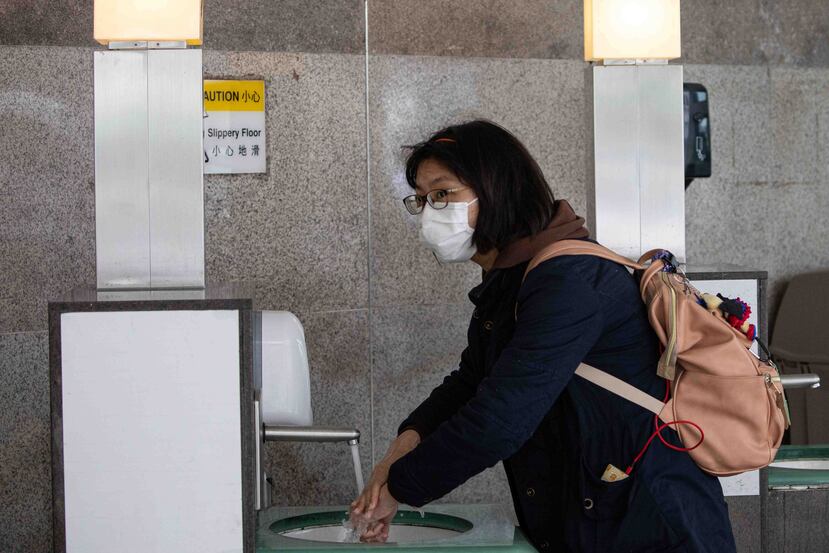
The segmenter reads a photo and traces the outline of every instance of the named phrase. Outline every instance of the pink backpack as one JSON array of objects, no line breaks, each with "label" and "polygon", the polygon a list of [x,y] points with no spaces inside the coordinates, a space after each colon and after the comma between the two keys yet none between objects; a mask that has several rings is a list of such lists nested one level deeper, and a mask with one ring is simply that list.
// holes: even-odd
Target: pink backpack
[{"label": "pink backpack", "polygon": [[594,243],[578,240],[561,240],[545,248],[530,261],[527,273],[544,261],[560,255],[591,255],[604,258],[643,272],[640,279],[641,296],[646,305],[650,322],[664,349],[656,371],[670,383],[670,396],[663,402],[607,373],[585,364],[579,365],[576,374],[655,413],[663,423],[654,435],[665,441],[659,432],[668,426],[675,427],[686,449],[700,468],[713,475],[726,476],[764,467],[773,461],[789,423],[785,398],[778,371],[773,362],[760,360],[750,350],[752,339],[729,323],[720,308],[711,305],[711,296],[698,292],[667,258],[673,257],[664,250],[653,250],[644,254],[636,263]]}]

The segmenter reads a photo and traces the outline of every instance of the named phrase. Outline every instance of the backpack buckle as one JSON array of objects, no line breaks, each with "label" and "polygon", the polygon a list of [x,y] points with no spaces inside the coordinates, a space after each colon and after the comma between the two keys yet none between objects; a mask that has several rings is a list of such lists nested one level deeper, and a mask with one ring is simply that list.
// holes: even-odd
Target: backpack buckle
[{"label": "backpack buckle", "polygon": [[663,271],[666,272],[677,272],[679,267],[679,262],[672,252],[665,250],[661,250],[653,256],[652,261],[653,262],[657,260],[662,260],[664,264]]}]

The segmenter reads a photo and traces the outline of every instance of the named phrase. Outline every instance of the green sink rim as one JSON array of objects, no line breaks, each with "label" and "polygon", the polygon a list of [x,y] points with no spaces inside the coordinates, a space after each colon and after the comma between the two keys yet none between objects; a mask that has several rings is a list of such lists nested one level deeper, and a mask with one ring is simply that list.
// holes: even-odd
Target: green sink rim
[{"label": "green sink rim", "polygon": [[806,469],[775,467],[769,467],[768,478],[768,488],[790,488],[794,487],[803,488],[829,488],[829,470],[819,469]]},{"label": "green sink rim", "polygon": [[829,459],[829,444],[817,444],[815,445],[785,445],[780,447],[774,461],[805,460],[812,460]]},{"label": "green sink rim", "polygon": [[[460,534],[467,532],[475,526],[469,521],[459,517],[438,513],[427,512],[424,516],[420,512],[404,510],[398,512],[392,522],[393,525],[406,526],[425,526],[454,531]],[[287,532],[319,527],[340,526],[347,516],[344,511],[327,511],[288,517],[275,521],[269,526],[269,530],[277,534],[283,535]]]},{"label": "green sink rim", "polygon": [[[768,485],[769,489],[806,488],[829,488],[829,469],[775,467],[773,465],[768,468]],[[829,460],[829,444],[817,444],[813,445],[789,445],[781,446],[774,461],[800,461]]]}]

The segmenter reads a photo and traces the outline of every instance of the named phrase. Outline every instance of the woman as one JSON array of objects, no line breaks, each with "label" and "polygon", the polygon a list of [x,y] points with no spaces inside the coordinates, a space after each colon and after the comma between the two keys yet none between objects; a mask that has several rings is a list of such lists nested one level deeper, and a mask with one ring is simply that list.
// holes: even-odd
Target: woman
[{"label": "woman", "polygon": [[[486,272],[482,282],[468,294],[475,306],[460,364],[401,425],[399,435],[374,471],[367,487],[352,505],[352,516],[369,526],[362,539],[383,542],[399,502],[419,507],[449,492],[473,476],[503,460],[520,526],[540,551],[707,551],[721,553],[736,550],[719,481],[701,471],[687,454],[654,440],[629,474],[611,483],[601,479],[609,464],[624,470],[644,447],[653,430],[653,414],[573,374],[581,361],[607,371],[659,399],[665,395],[666,382],[655,375],[660,346],[650,326],[635,278],[622,266],[593,256],[572,255],[549,259],[530,272],[522,284],[528,261],[544,247],[560,239],[587,239],[588,231],[565,200],[555,201],[539,168],[522,144],[505,129],[484,120],[446,128],[412,149],[406,168],[407,180],[416,193],[404,200],[407,209],[420,219],[422,241],[443,262],[475,261]],[[664,430],[665,441],[682,446],[674,430]]]}]

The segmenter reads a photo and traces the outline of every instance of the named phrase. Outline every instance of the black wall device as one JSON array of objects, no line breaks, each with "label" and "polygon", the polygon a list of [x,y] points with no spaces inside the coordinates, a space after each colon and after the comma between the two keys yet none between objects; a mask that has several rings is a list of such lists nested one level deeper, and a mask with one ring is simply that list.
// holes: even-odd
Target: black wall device
[{"label": "black wall device", "polygon": [[711,177],[711,130],[707,89],[703,85],[696,83],[684,83],[684,148],[685,170],[685,187],[687,188],[694,178]]}]

